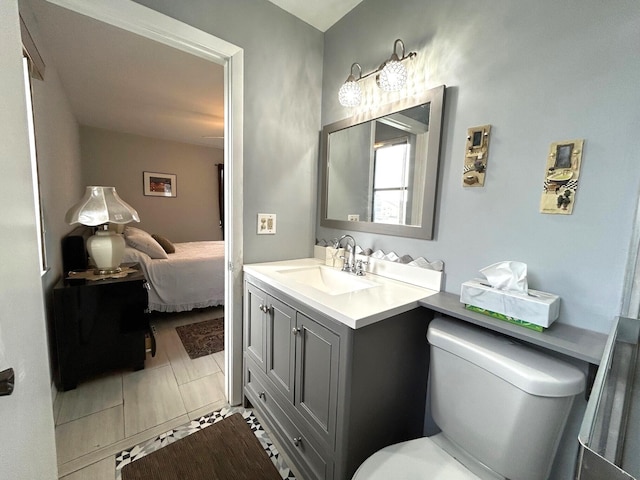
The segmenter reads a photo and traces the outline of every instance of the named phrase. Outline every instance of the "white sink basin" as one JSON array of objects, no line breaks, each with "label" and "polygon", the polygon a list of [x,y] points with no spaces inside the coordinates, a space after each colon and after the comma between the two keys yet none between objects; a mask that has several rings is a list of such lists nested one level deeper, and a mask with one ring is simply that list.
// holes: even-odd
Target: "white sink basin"
[{"label": "white sink basin", "polygon": [[378,286],[378,284],[357,276],[328,267],[324,266],[314,266],[310,267],[278,270],[278,273],[285,276],[289,279],[313,288],[329,295],[340,295],[370,288]]}]

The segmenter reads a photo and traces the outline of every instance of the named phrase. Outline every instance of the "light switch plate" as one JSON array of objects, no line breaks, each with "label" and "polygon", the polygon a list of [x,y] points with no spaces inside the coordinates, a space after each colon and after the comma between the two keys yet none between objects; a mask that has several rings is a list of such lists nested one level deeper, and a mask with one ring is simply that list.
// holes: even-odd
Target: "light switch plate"
[{"label": "light switch plate", "polygon": [[257,218],[257,235],[268,234],[276,234],[276,214],[272,214],[258,213]]}]

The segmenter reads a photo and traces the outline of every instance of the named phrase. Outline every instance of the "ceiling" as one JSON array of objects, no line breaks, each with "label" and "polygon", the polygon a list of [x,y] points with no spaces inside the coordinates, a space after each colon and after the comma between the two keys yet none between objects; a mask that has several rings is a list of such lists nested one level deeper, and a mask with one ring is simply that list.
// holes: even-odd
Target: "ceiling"
[{"label": "ceiling", "polygon": [[268,0],[272,3],[285,10],[321,31],[324,32],[364,0]]},{"label": "ceiling", "polygon": [[[223,90],[224,86],[223,67],[216,64],[41,0],[28,0],[37,22],[45,58],[50,58],[77,120],[81,125],[219,148],[223,146],[224,109]],[[363,0],[269,0],[323,32]]]}]

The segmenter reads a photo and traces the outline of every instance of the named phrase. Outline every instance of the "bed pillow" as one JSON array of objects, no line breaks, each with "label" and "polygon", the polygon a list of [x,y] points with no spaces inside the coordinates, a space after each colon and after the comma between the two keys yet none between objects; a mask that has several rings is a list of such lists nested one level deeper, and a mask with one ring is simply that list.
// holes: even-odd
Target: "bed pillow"
[{"label": "bed pillow", "polygon": [[157,241],[152,238],[149,234],[143,231],[137,232],[129,232],[129,234],[125,234],[125,238],[126,244],[146,254],[153,259],[166,259],[168,258],[167,254]]},{"label": "bed pillow", "polygon": [[126,225],[123,232],[125,239],[130,236],[139,235],[147,235],[149,234],[145,231],[139,228],[127,225]]},{"label": "bed pillow", "polygon": [[175,253],[175,247],[171,241],[164,237],[158,234],[151,234],[152,238],[157,241],[157,242],[163,249],[167,254],[170,254]]}]

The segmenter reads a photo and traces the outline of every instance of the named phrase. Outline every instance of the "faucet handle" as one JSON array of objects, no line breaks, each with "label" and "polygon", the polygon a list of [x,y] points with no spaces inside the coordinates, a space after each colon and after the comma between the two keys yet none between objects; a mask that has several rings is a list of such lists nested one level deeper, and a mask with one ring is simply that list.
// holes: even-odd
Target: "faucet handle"
[{"label": "faucet handle", "polygon": [[355,275],[360,276],[364,276],[365,274],[364,266],[369,264],[369,262],[361,259],[357,259],[355,263],[354,271]]},{"label": "faucet handle", "polygon": [[340,256],[339,258],[343,260],[343,265],[341,270],[345,272],[350,272],[352,271],[352,267],[350,265],[348,261],[349,256]]}]

